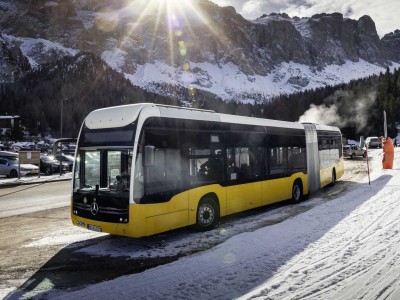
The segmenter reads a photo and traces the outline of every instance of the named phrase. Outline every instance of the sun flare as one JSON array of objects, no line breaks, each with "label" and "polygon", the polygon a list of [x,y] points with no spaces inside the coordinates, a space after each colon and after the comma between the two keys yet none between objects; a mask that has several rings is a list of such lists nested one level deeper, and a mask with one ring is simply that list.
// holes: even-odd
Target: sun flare
[{"label": "sun flare", "polygon": [[[190,86],[192,67],[190,62],[197,59],[196,54],[198,50],[203,45],[199,44],[199,34],[209,31],[212,42],[223,43],[224,38],[220,31],[207,16],[208,5],[206,1],[192,0],[131,0],[128,6],[124,7],[113,12],[113,15],[109,12],[102,13],[102,17],[107,19],[103,23],[99,22],[99,26],[110,31],[124,23],[124,36],[119,41],[120,45],[135,43],[136,41],[145,42],[147,43],[146,47],[149,53],[160,51],[170,53],[166,58],[167,62],[171,67],[176,68],[176,74],[174,78],[178,78],[186,84],[190,95],[195,95],[195,89]],[[146,33],[144,40],[135,38],[138,32],[141,32],[145,27]],[[116,15],[113,19],[110,18]]]}]

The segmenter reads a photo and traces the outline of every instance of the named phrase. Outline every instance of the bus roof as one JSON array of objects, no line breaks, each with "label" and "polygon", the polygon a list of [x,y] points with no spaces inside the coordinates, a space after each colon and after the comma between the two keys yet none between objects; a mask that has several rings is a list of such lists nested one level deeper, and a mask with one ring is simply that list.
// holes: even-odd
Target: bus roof
[{"label": "bus roof", "polygon": [[[138,119],[141,112],[146,112],[146,117],[158,117],[199,120],[237,124],[243,124],[261,126],[300,129],[304,129],[303,124],[298,122],[291,122],[268,119],[248,117],[235,115],[217,113],[213,111],[182,107],[148,103],[133,104],[104,108],[93,111],[86,117],[85,124],[89,129],[112,128],[125,126],[134,122]],[[340,131],[337,127],[314,124],[317,130],[327,130]]]}]

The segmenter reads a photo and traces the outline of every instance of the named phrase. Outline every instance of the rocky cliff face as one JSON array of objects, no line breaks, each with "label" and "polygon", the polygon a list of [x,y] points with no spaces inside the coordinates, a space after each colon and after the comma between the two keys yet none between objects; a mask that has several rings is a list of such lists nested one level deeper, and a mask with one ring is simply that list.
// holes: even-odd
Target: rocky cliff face
[{"label": "rocky cliff face", "polygon": [[21,77],[26,72],[32,70],[28,60],[22,53],[19,47],[11,45],[4,40],[0,33],[0,82],[2,81],[11,82]]},{"label": "rocky cliff face", "polygon": [[400,61],[400,50],[399,52],[400,46],[400,30],[395,30],[394,32],[386,34],[382,39],[382,42],[385,49],[386,50],[388,59],[398,62]]},{"label": "rocky cliff face", "polygon": [[[399,32],[388,34],[381,41],[377,34],[374,22],[369,16],[363,16],[358,20],[346,19],[340,13],[315,15],[310,18],[291,18],[285,14],[264,15],[253,21],[247,20],[237,13],[233,7],[220,7],[206,0],[192,0],[190,5],[183,3],[181,9],[154,8],[147,6],[132,6],[130,1],[58,0],[48,1],[0,0],[0,29],[10,48],[15,47],[28,58],[32,67],[37,67],[66,55],[73,55],[80,51],[91,52],[101,57],[113,68],[125,74],[135,83],[149,89],[162,82],[187,88],[191,86],[215,92],[218,87],[224,89],[221,93],[230,98],[244,91],[235,89],[237,85],[248,86],[246,93],[268,95],[266,81],[281,84],[281,90],[286,84],[293,90],[316,87],[311,83],[317,82],[321,85],[343,80],[333,73],[321,78],[313,79],[303,72],[303,65],[312,73],[324,71],[328,66],[362,62],[382,68],[393,61],[400,63],[399,44]],[[9,81],[14,77],[2,74],[0,81]],[[236,80],[241,82],[230,88],[228,82]],[[8,56],[6,50],[1,50],[3,57]],[[289,89],[273,93],[291,92]],[[286,64],[296,64],[295,68]]]},{"label": "rocky cliff face", "polygon": [[286,62],[291,61],[321,68],[332,64],[341,65],[349,60],[355,62],[362,59],[368,62],[380,64],[386,63],[389,58],[384,51],[382,51],[383,46],[376,31],[375,24],[369,16],[364,16],[358,20],[345,19],[341,13],[334,13],[332,14],[321,14],[315,15],[310,18],[290,18],[284,14],[273,14],[262,17],[254,22],[261,25],[257,30],[262,33],[257,35],[259,42],[257,46],[262,49],[271,49],[275,55],[274,56],[273,62]]}]

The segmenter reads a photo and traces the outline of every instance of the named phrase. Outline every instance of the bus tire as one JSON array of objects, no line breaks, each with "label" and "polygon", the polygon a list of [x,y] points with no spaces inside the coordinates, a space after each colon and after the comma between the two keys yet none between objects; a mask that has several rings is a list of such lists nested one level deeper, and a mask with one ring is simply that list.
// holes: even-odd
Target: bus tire
[{"label": "bus tire", "polygon": [[206,231],[210,230],[215,227],[219,220],[220,213],[219,212],[219,208],[217,202],[214,198],[206,196],[200,200],[197,211],[196,222],[196,227],[197,231]]},{"label": "bus tire", "polygon": [[291,202],[294,203],[300,203],[303,198],[303,187],[302,182],[300,179],[296,179],[293,184],[292,191],[292,195]]},{"label": "bus tire", "polygon": [[329,185],[334,186],[336,182],[336,172],[334,168],[332,171],[332,177],[331,184]]}]

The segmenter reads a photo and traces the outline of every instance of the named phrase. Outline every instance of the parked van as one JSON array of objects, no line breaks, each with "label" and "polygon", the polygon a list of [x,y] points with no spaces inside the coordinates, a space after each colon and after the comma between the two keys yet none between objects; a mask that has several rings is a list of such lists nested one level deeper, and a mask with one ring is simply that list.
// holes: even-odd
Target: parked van
[{"label": "parked van", "polygon": [[365,141],[366,146],[368,146],[368,148],[382,148],[382,144],[381,140],[377,137],[367,137],[367,139]]}]

